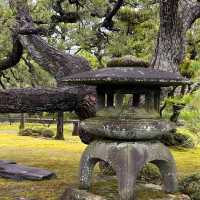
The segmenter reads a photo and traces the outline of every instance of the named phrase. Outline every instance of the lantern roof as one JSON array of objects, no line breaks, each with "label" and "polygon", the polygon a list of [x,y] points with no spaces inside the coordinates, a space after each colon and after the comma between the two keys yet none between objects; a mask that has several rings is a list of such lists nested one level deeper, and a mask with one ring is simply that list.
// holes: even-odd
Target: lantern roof
[{"label": "lantern roof", "polygon": [[114,67],[112,68],[105,68],[97,70],[84,72],[80,73],[70,76],[63,78],[63,82],[70,84],[76,84],[95,85],[97,86],[102,84],[107,85],[113,84],[116,85],[132,85],[156,85],[162,87],[175,86],[188,84],[192,83],[187,79],[183,77],[178,73],[175,73],[163,71],[151,68],[135,67]]}]

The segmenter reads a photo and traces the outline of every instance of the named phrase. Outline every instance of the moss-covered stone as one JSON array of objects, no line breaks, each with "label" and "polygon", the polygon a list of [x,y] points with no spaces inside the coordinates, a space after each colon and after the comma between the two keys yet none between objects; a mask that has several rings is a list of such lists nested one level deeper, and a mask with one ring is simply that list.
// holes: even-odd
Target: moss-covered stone
[{"label": "moss-covered stone", "polygon": [[130,141],[137,140],[155,140],[153,139],[159,140],[163,135],[168,134],[175,129],[175,124],[169,121],[159,118],[159,114],[155,111],[149,112],[144,109],[129,108],[125,107],[119,108],[107,108],[103,109],[98,112],[96,117],[90,118],[85,120],[80,123],[80,128],[86,132],[86,133],[99,138],[106,138],[120,140],[126,140]]},{"label": "moss-covered stone", "polygon": [[127,55],[122,57],[117,57],[112,59],[107,63],[107,67],[148,67],[149,65],[149,63],[142,60],[131,55]]}]

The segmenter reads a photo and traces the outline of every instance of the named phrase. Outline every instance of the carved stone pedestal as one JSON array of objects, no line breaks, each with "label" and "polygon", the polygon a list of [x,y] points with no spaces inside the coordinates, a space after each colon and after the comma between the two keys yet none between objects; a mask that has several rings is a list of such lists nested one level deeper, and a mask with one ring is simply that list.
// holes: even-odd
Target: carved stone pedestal
[{"label": "carved stone pedestal", "polygon": [[168,148],[158,141],[152,142],[147,141],[143,142],[118,142],[105,140],[103,141],[95,141],[90,144],[86,149],[83,154],[81,159],[80,170],[80,189],[89,190],[90,186],[91,186],[92,174],[95,164],[100,161],[104,161],[108,163],[115,170],[119,185],[120,200],[135,200],[135,190],[134,190],[138,173],[142,169],[144,165],[150,162],[154,164],[158,167],[163,178],[163,188],[165,192],[171,193],[175,192],[177,188],[176,169],[175,163],[173,158]]}]

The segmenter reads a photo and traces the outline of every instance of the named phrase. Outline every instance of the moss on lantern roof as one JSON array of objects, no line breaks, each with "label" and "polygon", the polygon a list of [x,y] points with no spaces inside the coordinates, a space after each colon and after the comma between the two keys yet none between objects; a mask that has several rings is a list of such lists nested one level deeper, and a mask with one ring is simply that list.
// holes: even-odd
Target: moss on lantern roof
[{"label": "moss on lantern roof", "polygon": [[119,85],[123,84],[144,85],[157,85],[162,86],[181,85],[188,84],[191,82],[187,79],[182,77],[179,73],[175,73],[167,72],[151,68],[135,67],[117,67],[113,68],[107,68],[101,69],[94,71],[90,71],[77,74],[73,75],[74,76],[69,76],[63,79],[63,82],[73,84],[84,84],[91,85],[112,84]]},{"label": "moss on lantern roof", "polygon": [[138,58],[131,55],[125,55],[127,56],[119,57],[115,57],[108,61],[107,66],[108,67],[149,67],[149,63],[144,61],[144,60]]}]

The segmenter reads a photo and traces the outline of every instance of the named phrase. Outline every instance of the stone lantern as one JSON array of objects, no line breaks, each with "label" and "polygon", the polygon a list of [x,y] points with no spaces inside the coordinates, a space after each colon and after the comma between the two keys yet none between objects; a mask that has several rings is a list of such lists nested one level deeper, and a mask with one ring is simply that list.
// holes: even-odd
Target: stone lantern
[{"label": "stone lantern", "polygon": [[[161,119],[159,115],[160,103],[160,93],[162,87],[177,86],[187,84],[190,82],[178,74],[157,70],[151,68],[133,67],[113,67],[77,74],[64,79],[69,84],[80,84],[96,86],[97,96],[97,112],[96,117],[87,119],[81,122],[80,127],[86,133],[94,138],[83,153],[80,164],[80,189],[88,190],[91,185],[92,172],[96,163],[103,161],[111,166],[116,173],[119,185],[120,200],[135,200],[135,194],[134,190],[138,174],[145,164],[150,162],[156,165],[159,169],[163,179],[163,190],[170,193],[176,192],[177,187],[176,168],[174,159],[168,148],[159,141],[163,135],[170,134],[175,128],[175,124],[167,120]],[[123,101],[117,102],[117,95],[123,96]]]}]

